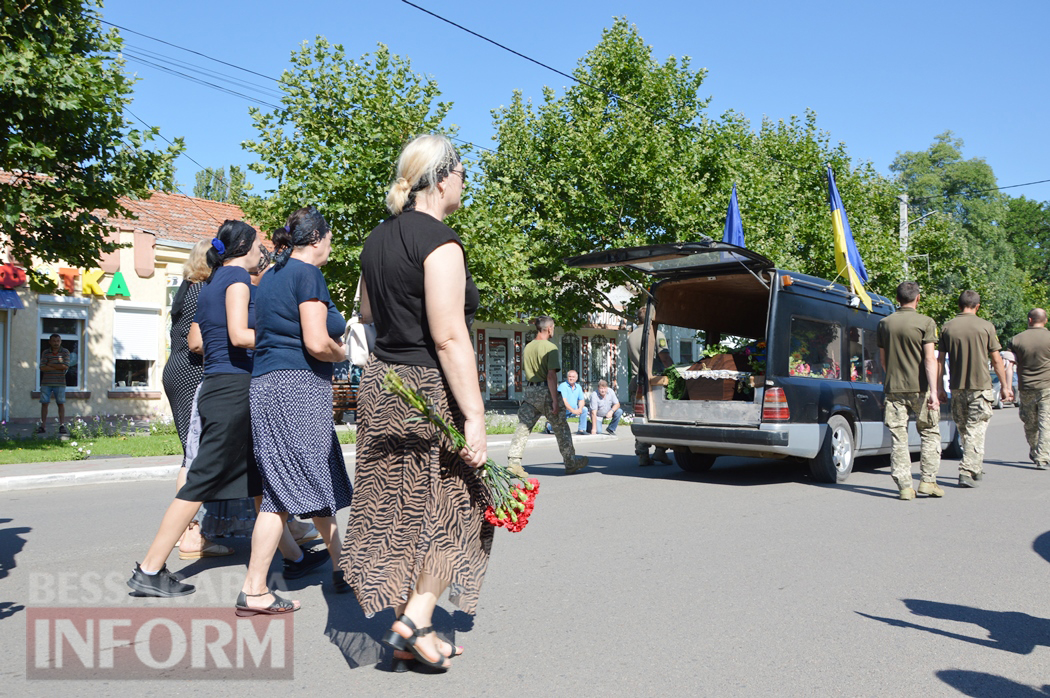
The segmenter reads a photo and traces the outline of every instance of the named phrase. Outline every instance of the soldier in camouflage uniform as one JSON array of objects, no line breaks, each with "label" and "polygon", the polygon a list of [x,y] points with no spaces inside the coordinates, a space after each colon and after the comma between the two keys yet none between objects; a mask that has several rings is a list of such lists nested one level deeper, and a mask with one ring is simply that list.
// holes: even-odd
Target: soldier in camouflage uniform
[{"label": "soldier in camouflage uniform", "polygon": [[[939,375],[943,375],[946,356],[950,358],[951,411],[959,432],[963,455],[959,468],[959,483],[961,487],[976,487],[983,478],[983,459],[985,447],[985,435],[995,399],[988,367],[989,356],[1002,388],[1003,402],[1013,401],[1012,388],[1006,381],[1005,368],[999,352],[1001,348],[993,324],[976,316],[980,305],[980,296],[976,291],[966,290],[961,293],[958,302],[959,314],[944,325],[940,341]],[[947,398],[941,385],[942,401]]]},{"label": "soldier in camouflage uniform", "polygon": [[908,441],[909,414],[915,415],[917,429],[921,438],[921,479],[918,492],[933,497],[942,497],[945,491],[935,482],[940,463],[939,400],[935,389],[930,389],[937,381],[935,352],[936,326],[932,319],[916,311],[920,296],[918,283],[902,282],[897,288],[898,311],[882,320],[878,326],[877,339],[881,362],[886,371],[884,395],[884,422],[892,436],[891,474],[899,489],[901,501],[915,499]]},{"label": "soldier in camouflage uniform", "polygon": [[518,424],[509,448],[508,465],[512,468],[520,468],[528,437],[540,416],[544,416],[551,424],[567,473],[572,474],[585,467],[588,462],[587,457],[576,457],[561,397],[557,389],[557,374],[560,370],[560,357],[557,347],[550,339],[554,332],[554,320],[547,316],[541,316],[535,320],[537,337],[524,348],[522,362],[526,383],[523,402],[518,413]]},{"label": "soldier in camouflage uniform", "polygon": [[1009,345],[1016,358],[1019,382],[1020,404],[1020,414],[1030,448],[1029,456],[1037,469],[1045,470],[1050,468],[1050,331],[1046,329],[1047,315],[1045,309],[1035,308],[1028,313],[1028,329],[1012,338]]}]

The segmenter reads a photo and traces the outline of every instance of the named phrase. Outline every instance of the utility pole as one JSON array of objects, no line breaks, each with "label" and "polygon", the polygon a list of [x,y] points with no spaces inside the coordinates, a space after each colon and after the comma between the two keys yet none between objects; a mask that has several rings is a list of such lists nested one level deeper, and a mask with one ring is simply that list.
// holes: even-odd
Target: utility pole
[{"label": "utility pole", "polygon": [[908,216],[908,194],[903,194],[897,197],[899,202],[899,220],[900,218],[899,239],[900,249],[904,259],[903,266],[904,276],[908,277],[909,272],[908,267],[909,225]]}]

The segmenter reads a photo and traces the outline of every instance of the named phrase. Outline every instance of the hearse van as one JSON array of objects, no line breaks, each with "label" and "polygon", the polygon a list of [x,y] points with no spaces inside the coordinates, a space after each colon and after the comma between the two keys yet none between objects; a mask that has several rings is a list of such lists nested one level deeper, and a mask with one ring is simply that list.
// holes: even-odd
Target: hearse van
[{"label": "hearse van", "polygon": [[[584,268],[623,266],[651,276],[635,410],[632,432],[640,442],[672,448],[677,464],[688,473],[708,471],[718,456],[744,456],[808,460],[814,478],[822,482],[844,482],[850,475],[857,457],[889,454],[892,440],[883,423],[883,373],[876,341],[877,323],[896,309],[889,299],[873,294],[870,313],[844,285],[776,267],[770,260],[750,250],[705,238],[700,241],[608,250],[566,259],[568,266]],[[654,374],[655,326],[667,335],[697,337],[708,346],[729,345],[727,353],[676,366],[668,375]],[[955,425],[944,405],[940,424],[942,448],[958,447]],[[909,450],[919,452],[921,445],[913,421],[909,428]]]}]

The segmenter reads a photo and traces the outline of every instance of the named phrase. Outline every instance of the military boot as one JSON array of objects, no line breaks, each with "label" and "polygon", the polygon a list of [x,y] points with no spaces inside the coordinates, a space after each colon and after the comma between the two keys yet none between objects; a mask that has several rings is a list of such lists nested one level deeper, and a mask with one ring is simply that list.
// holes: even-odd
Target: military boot
[{"label": "military boot", "polygon": [[932,497],[944,497],[944,490],[935,482],[921,482],[917,490],[918,494],[923,494]]},{"label": "military boot", "polygon": [[900,490],[899,499],[902,500],[913,500],[915,497],[915,490],[911,487],[905,487]]},{"label": "military boot", "polygon": [[572,474],[581,470],[587,466],[589,462],[589,458],[585,456],[575,456],[574,461],[570,463],[565,463],[566,474]]}]

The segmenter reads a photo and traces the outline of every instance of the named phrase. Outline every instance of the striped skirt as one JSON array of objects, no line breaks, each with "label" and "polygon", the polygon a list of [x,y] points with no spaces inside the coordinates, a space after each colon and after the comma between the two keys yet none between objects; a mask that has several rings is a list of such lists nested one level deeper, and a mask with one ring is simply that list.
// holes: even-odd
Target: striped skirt
[{"label": "striped skirt", "polygon": [[333,516],[337,510],[350,506],[352,490],[339,443],[334,430],[331,382],[307,370],[278,370],[252,379],[250,388],[251,422],[256,460],[263,478],[263,499],[260,511],[277,513],[288,512],[301,517]]},{"label": "striped skirt", "polygon": [[381,381],[389,368],[395,370],[408,385],[422,390],[439,414],[462,429],[464,420],[439,369],[387,363],[372,357],[365,369],[358,396],[356,462],[354,472],[355,500],[350,512],[340,564],[363,612],[368,616],[402,604],[408,597],[423,572],[449,583],[449,600],[466,613],[475,612],[491,549],[494,528],[484,520],[484,510],[491,500],[478,471],[466,465],[436,428],[399,398],[383,390]]}]

